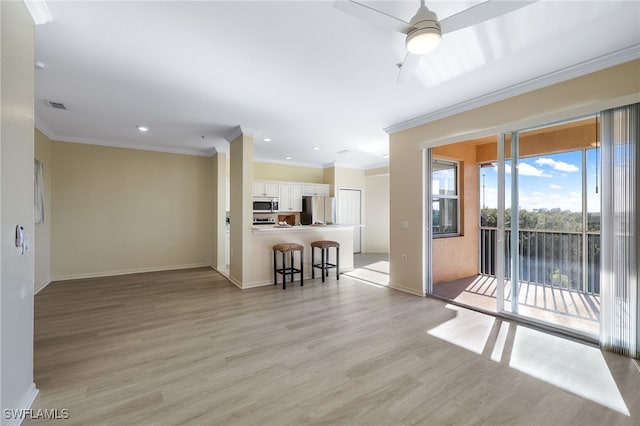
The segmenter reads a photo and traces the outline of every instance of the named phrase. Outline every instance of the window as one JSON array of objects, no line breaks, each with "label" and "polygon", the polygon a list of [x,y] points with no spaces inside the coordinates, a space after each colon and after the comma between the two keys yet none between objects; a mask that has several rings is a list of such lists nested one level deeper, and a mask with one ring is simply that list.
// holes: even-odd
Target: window
[{"label": "window", "polygon": [[433,237],[444,236],[459,235],[459,211],[458,178],[458,163],[434,158],[432,166],[432,201]]}]

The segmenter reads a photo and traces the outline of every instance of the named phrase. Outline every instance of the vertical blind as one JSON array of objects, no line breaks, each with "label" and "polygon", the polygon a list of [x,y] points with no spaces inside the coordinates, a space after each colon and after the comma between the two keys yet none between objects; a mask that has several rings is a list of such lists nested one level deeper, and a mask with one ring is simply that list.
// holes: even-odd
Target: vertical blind
[{"label": "vertical blind", "polygon": [[640,304],[638,282],[638,267],[640,251],[640,227],[638,210],[639,206],[638,187],[640,156],[639,148],[640,126],[640,103],[601,112],[602,177],[601,258],[601,326],[600,338],[601,346],[605,349],[636,358],[640,355],[640,331],[638,323],[640,316]]}]

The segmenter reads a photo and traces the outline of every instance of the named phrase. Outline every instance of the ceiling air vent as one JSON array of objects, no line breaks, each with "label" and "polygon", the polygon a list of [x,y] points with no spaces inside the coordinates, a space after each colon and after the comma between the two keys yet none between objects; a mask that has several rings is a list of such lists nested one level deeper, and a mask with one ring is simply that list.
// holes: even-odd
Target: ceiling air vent
[{"label": "ceiling air vent", "polygon": [[45,104],[50,107],[52,108],[66,110],[66,108],[64,104],[59,102],[55,102],[48,100],[44,100]]},{"label": "ceiling air vent", "polygon": [[348,149],[344,149],[344,150],[338,152],[338,154],[347,154],[352,152],[352,151]]}]

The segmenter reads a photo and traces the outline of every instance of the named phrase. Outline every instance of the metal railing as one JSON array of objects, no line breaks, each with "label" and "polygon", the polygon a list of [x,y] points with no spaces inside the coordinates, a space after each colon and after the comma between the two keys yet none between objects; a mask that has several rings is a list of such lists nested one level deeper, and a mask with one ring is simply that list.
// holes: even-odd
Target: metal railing
[{"label": "metal railing", "polygon": [[[584,232],[529,230],[519,230],[518,264],[520,281],[560,288],[569,289],[594,294],[600,294],[600,232]],[[497,228],[480,227],[480,263],[479,268],[481,274],[495,276],[496,272],[497,244]],[[505,278],[509,279],[511,275],[511,250],[510,229],[506,229],[505,234]]]}]

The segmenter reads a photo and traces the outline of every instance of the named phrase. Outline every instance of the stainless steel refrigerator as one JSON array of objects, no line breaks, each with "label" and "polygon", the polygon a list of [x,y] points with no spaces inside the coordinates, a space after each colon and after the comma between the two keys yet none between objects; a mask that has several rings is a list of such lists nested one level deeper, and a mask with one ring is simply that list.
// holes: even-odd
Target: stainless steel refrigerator
[{"label": "stainless steel refrigerator", "polygon": [[300,220],[302,225],[321,224],[336,224],[336,204],[335,197],[321,196],[303,196],[302,205],[302,212],[300,215]]}]

